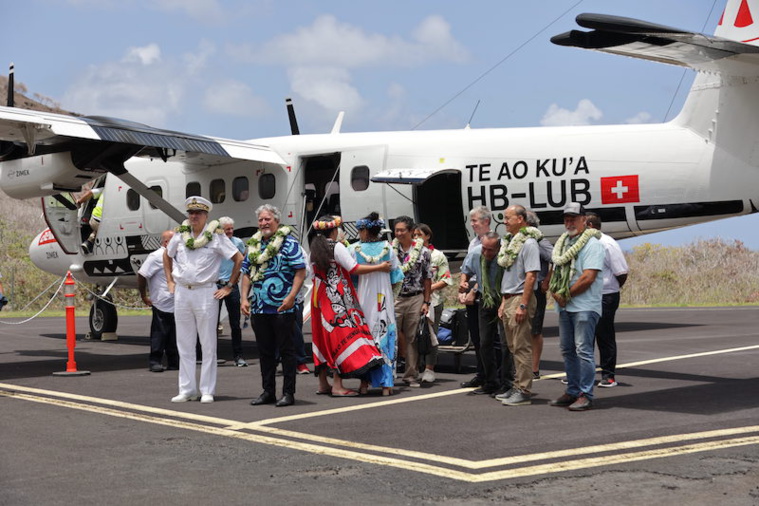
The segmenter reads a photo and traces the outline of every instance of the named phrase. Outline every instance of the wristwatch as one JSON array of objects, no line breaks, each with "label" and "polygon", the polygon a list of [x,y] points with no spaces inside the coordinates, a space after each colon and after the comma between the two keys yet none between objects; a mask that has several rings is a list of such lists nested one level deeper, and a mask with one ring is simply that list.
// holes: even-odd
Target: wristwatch
[{"label": "wristwatch", "polygon": [[519,309],[526,310],[527,308],[528,307],[524,304],[520,304],[519,307]]},{"label": "wristwatch", "polygon": [[225,287],[227,287],[231,288],[235,285],[230,281],[228,281],[225,285]]},{"label": "wristwatch", "polygon": [[424,301],[423,304],[425,304],[429,306],[431,303],[431,301]]}]

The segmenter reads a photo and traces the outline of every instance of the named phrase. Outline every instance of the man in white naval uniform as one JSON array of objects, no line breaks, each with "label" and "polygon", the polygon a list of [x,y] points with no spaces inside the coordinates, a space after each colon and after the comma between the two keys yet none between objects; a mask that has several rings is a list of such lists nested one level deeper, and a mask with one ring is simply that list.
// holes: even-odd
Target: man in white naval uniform
[{"label": "man in white naval uniform", "polygon": [[[170,292],[174,293],[177,342],[180,359],[179,394],[171,399],[172,402],[184,402],[197,399],[199,393],[204,404],[214,402],[217,372],[217,345],[218,301],[228,295],[238,280],[243,256],[224,233],[216,220],[208,222],[208,213],[213,207],[208,200],[195,195],[184,202],[189,216],[167,246],[164,255],[164,266]],[[225,258],[233,260],[234,264],[229,281],[224,287],[217,289],[216,283],[221,262]],[[196,336],[198,336],[202,347],[202,362],[200,375],[199,392],[195,372],[195,352]]]}]

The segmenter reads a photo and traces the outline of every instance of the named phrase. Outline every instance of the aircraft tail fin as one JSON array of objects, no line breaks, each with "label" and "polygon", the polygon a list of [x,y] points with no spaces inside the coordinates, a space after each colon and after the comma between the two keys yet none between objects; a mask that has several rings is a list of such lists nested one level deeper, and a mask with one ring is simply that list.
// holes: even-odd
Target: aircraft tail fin
[{"label": "aircraft tail fin", "polygon": [[759,46],[759,3],[755,0],[729,0],[723,12],[715,32],[715,36],[733,40],[752,45]]}]

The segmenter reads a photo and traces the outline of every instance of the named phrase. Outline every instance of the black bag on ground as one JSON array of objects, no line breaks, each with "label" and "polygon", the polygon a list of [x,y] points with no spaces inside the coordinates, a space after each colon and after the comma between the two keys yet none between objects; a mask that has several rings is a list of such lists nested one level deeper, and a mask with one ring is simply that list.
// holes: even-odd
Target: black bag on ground
[{"label": "black bag on ground", "polygon": [[442,314],[437,335],[438,341],[441,346],[466,346],[468,339],[468,327],[466,319],[466,308],[445,308]]}]

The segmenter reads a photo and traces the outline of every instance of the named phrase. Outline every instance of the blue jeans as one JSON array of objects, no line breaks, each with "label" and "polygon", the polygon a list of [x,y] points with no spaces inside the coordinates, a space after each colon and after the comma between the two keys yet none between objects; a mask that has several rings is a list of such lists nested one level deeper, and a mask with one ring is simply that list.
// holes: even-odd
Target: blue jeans
[{"label": "blue jeans", "polygon": [[559,314],[560,340],[560,347],[564,361],[566,374],[568,382],[566,393],[574,397],[579,397],[582,393],[589,399],[593,399],[593,390],[595,379],[595,361],[594,357],[595,335],[595,329],[600,315],[593,311],[570,312],[562,310]]}]

